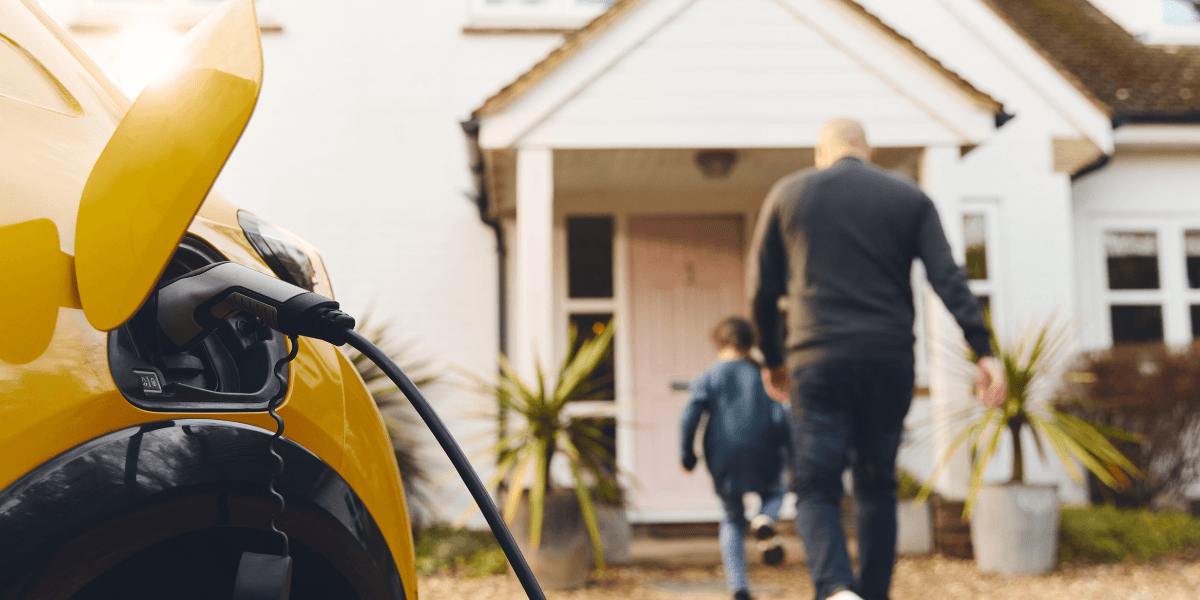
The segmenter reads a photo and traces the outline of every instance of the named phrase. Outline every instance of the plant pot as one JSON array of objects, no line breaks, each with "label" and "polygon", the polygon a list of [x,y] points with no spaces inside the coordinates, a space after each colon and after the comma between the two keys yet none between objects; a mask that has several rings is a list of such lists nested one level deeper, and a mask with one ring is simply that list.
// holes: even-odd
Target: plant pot
[{"label": "plant pot", "polygon": [[552,490],[547,493],[544,502],[543,524],[540,545],[536,550],[531,548],[529,542],[529,515],[528,492],[523,495],[514,520],[510,528],[516,541],[531,569],[544,589],[561,590],[579,589],[585,584],[588,572],[594,560],[593,548],[574,490]]},{"label": "plant pot", "polygon": [[971,521],[971,528],[976,564],[981,571],[1009,575],[1031,575],[1052,571],[1056,561],[1059,526],[1059,503],[1056,485],[1003,484],[980,486]]},{"label": "plant pot", "polygon": [[970,525],[962,516],[965,503],[960,500],[953,500],[947,499],[937,494],[933,494],[929,501],[932,511],[934,551],[948,557],[968,559],[974,558]]},{"label": "plant pot", "polygon": [[[627,517],[625,509],[619,506],[598,503],[595,505],[598,523],[604,548],[604,557],[607,565],[618,565],[628,563],[630,559],[630,549],[632,537],[632,527]],[[594,550],[591,556],[594,564]]]},{"label": "plant pot", "polygon": [[930,512],[930,506],[926,503],[913,500],[900,500],[897,507],[897,531],[896,550],[898,555],[918,555],[931,553],[933,549],[933,539]]}]

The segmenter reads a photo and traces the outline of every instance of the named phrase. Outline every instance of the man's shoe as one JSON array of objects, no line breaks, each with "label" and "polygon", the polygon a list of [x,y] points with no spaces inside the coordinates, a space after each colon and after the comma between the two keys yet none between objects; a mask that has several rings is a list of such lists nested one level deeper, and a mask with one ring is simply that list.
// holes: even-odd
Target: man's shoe
[{"label": "man's shoe", "polygon": [[750,530],[758,540],[768,540],[776,536],[775,523],[773,519],[763,514],[758,514],[750,521]]},{"label": "man's shoe", "polygon": [[863,600],[859,595],[847,589],[844,588],[827,597],[827,600]]},{"label": "man's shoe", "polygon": [[764,564],[775,566],[783,563],[785,556],[785,551],[782,543],[782,539],[778,536],[776,536],[770,540],[763,542],[759,542],[759,546],[762,551],[762,556]]},{"label": "man's shoe", "polygon": [[739,590],[734,593],[734,600],[752,600],[748,590]]}]

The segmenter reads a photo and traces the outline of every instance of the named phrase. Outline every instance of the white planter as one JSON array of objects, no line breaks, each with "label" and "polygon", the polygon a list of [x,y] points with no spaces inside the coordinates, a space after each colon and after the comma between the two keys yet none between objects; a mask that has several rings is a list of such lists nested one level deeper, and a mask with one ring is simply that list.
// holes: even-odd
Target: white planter
[{"label": "white planter", "polygon": [[[595,562],[594,549],[574,491],[559,489],[546,494],[541,545],[537,550],[531,549],[528,543],[529,516],[528,511],[528,492],[524,494],[510,530],[543,588],[558,590],[579,589],[586,583],[588,573]],[[623,508],[596,503],[595,507],[607,564],[616,565],[629,562],[632,528]]]},{"label": "white planter", "polygon": [[579,589],[584,585],[594,557],[592,544],[582,517],[574,491],[556,490],[545,495],[541,543],[536,550],[529,546],[529,522],[528,491],[523,495],[513,523],[510,527],[513,536],[535,576],[544,589],[557,590]]},{"label": "white planter", "polygon": [[927,503],[910,500],[902,500],[898,503],[897,512],[897,530],[896,551],[898,555],[911,555],[930,554],[933,549],[933,544],[930,509]]},{"label": "white planter", "polygon": [[628,519],[624,508],[601,504],[595,504],[598,524],[604,548],[605,561],[607,565],[618,565],[628,563],[630,559],[630,552],[632,536],[632,527]]},{"label": "white planter", "polygon": [[982,571],[1007,575],[1029,575],[1045,573],[1052,570],[1056,562],[1059,525],[1059,503],[1056,485],[1003,484],[999,485],[985,485],[980,488],[971,520],[971,533],[977,567]]}]

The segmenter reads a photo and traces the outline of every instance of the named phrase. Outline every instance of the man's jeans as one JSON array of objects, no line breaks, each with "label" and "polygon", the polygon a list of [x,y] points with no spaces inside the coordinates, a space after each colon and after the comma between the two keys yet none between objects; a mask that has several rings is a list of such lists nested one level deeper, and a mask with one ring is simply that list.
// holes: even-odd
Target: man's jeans
[{"label": "man's jeans", "polygon": [[[793,488],[797,495],[797,529],[806,549],[810,572],[819,600],[842,588],[854,591],[867,600],[887,600],[895,555],[897,512],[895,464],[904,418],[911,403],[914,379],[913,364],[910,360],[829,360],[796,370],[792,375],[790,394],[792,400]],[[842,474],[849,465],[853,470],[854,491],[858,506],[857,520],[860,578],[856,580],[849,561],[839,505],[843,493]]]}]

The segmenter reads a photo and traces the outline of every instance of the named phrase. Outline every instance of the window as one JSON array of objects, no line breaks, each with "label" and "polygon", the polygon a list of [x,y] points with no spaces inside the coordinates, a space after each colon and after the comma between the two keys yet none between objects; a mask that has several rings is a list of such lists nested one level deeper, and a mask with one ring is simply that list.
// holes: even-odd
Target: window
[{"label": "window", "polygon": [[[613,345],[610,341],[608,352],[588,381],[591,385],[595,386],[591,400],[615,401],[615,387],[614,382],[615,366]],[[576,340],[572,351],[577,351],[583,343],[594,338],[603,332],[612,318],[612,313],[595,313],[591,314],[573,314],[569,316],[570,326],[575,327],[577,334]]]},{"label": "window", "polygon": [[577,29],[605,11],[616,0],[470,0],[472,7],[471,22],[467,29],[545,29],[566,30]]},{"label": "window", "polygon": [[993,247],[998,236],[996,231],[998,215],[996,202],[987,201],[966,201],[963,207],[963,238],[965,250],[965,265],[971,290],[975,295],[986,318],[993,318],[994,300],[998,290],[995,248]]},{"label": "window", "polygon": [[1163,23],[1170,26],[1190,26],[1200,24],[1200,10],[1195,2],[1188,0],[1163,0],[1162,4],[1163,12]]},{"label": "window", "polygon": [[1153,232],[1105,232],[1105,242],[1109,290],[1147,290],[1159,288],[1158,253],[1157,235]]},{"label": "window", "polygon": [[1193,229],[1185,232],[1185,243],[1186,265],[1189,289],[1200,289],[1200,230]]},{"label": "window", "polygon": [[1200,226],[1179,224],[1178,219],[1141,219],[1124,223],[1100,223],[1097,231],[1102,255],[1103,292],[1100,297],[1103,304],[1096,307],[1107,321],[1109,340],[1112,344],[1158,342],[1181,344],[1200,337]]},{"label": "window", "polygon": [[1162,311],[1160,305],[1114,305],[1110,308],[1113,344],[1163,341],[1163,328]]},{"label": "window", "polygon": [[606,217],[568,217],[566,221],[567,227],[568,280],[568,298],[611,298],[613,294],[613,218]]}]

